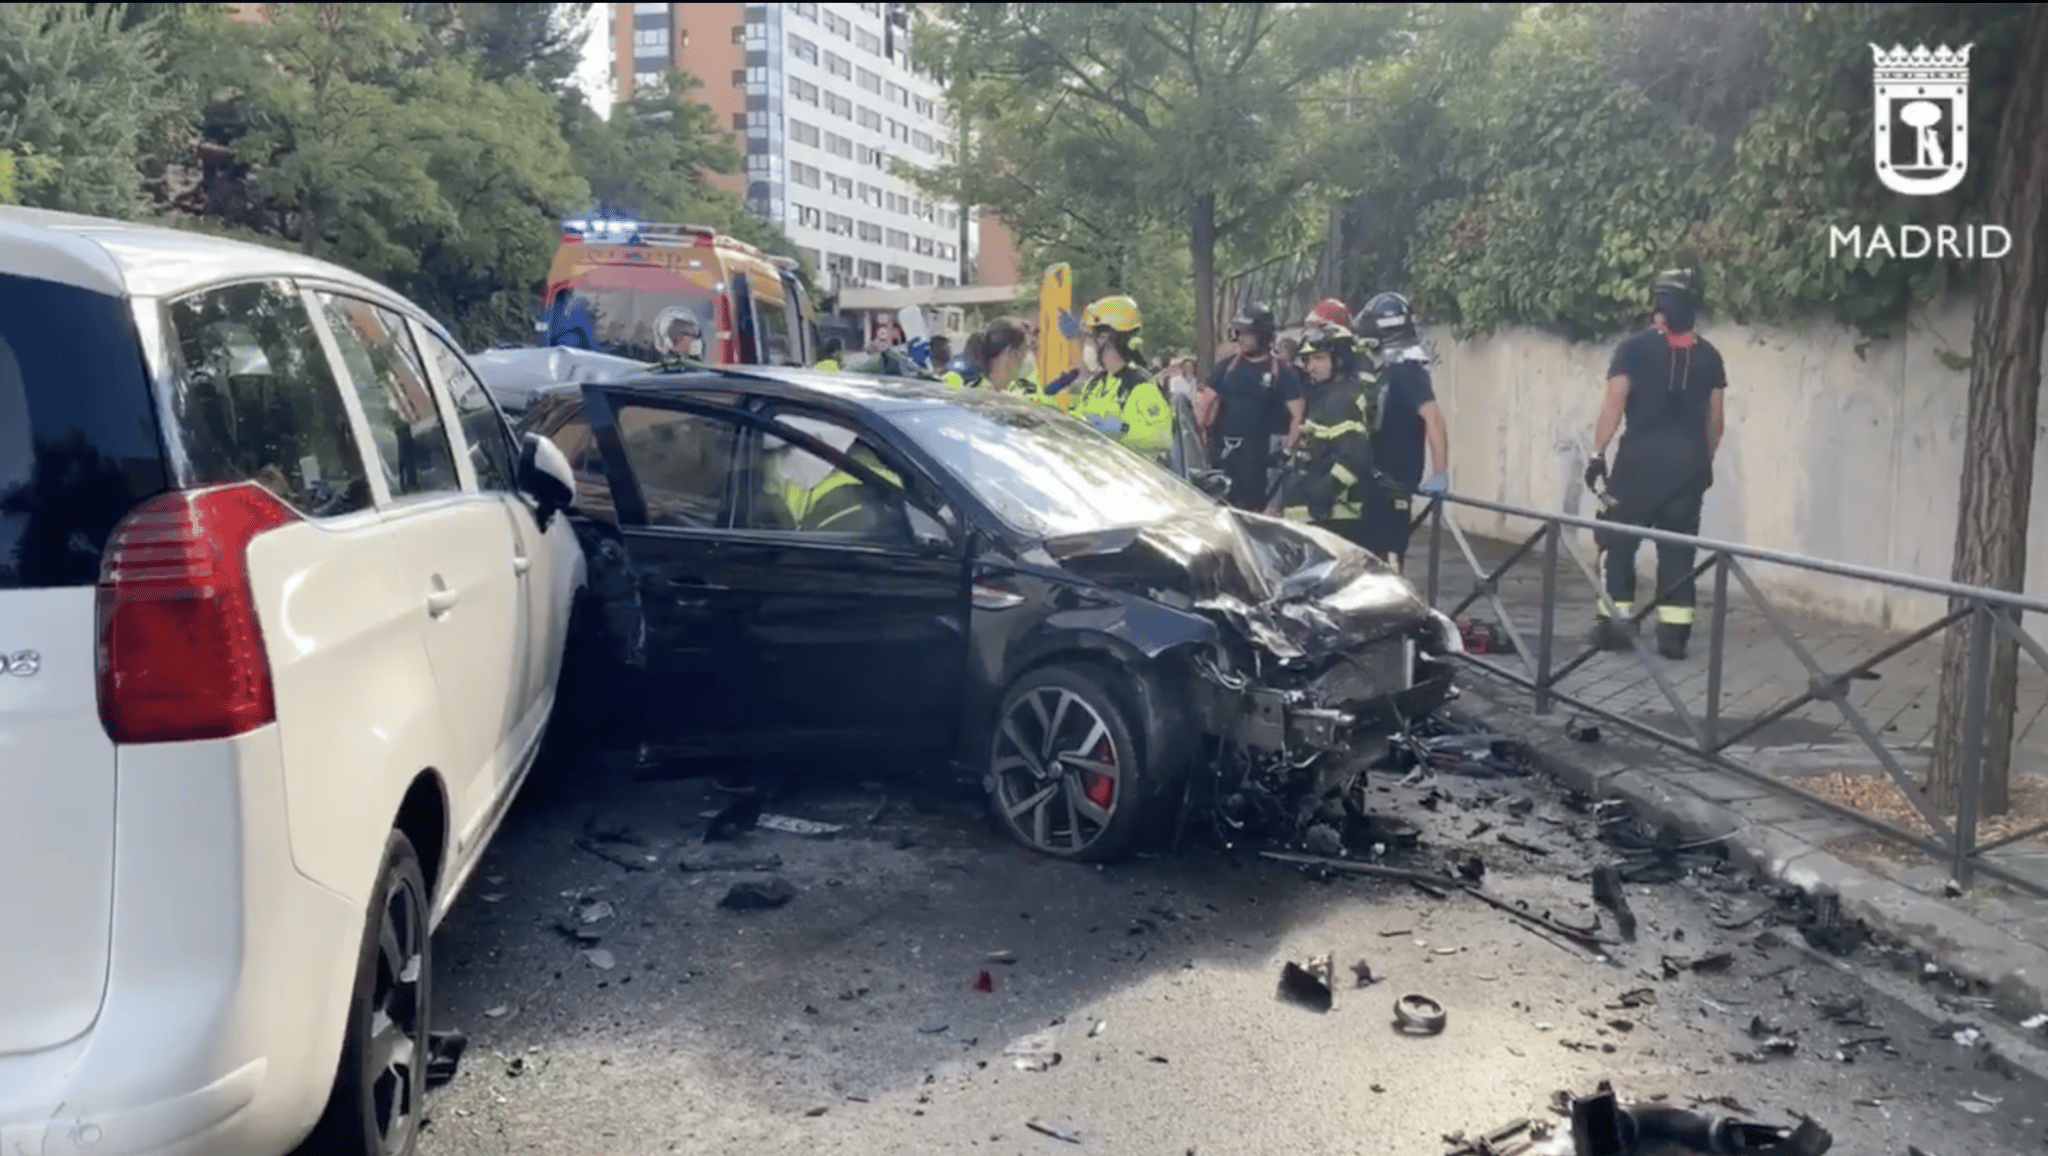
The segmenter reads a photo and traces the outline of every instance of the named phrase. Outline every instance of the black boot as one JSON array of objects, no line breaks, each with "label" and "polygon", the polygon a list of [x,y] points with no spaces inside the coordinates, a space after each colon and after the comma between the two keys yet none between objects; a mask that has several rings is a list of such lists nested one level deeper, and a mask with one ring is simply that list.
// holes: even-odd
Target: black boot
[{"label": "black boot", "polygon": [[1656,635],[1658,653],[1667,659],[1680,660],[1686,658],[1691,628],[1690,624],[1658,623]]},{"label": "black boot", "polygon": [[1602,651],[1625,653],[1633,649],[1632,636],[1638,632],[1637,623],[1631,619],[1615,619],[1602,616],[1597,618],[1590,637],[1590,644]]}]

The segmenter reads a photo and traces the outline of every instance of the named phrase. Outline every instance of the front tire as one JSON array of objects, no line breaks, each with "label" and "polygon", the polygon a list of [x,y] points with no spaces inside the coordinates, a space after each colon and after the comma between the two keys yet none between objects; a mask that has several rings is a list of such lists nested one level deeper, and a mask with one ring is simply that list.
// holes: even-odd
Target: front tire
[{"label": "front tire", "polygon": [[318,1125],[294,1156],[411,1156],[416,1151],[424,1112],[433,973],[428,892],[418,854],[406,834],[395,829],[388,837],[379,880],[367,916],[341,1058],[329,1103]]},{"label": "front tire", "polygon": [[1028,672],[1006,691],[998,710],[984,782],[998,824],[1025,846],[1050,857],[1085,862],[1110,862],[1129,853],[1146,828],[1151,772],[1128,710],[1094,670],[1065,664]]}]

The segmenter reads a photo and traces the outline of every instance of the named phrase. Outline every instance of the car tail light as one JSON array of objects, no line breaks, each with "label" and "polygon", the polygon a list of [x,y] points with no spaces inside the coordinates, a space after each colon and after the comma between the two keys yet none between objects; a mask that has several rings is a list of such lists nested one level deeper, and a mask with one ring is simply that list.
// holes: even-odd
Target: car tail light
[{"label": "car tail light", "polygon": [[971,586],[971,605],[977,610],[1001,610],[1015,607],[1026,601],[1024,596],[998,587],[977,583]]},{"label": "car tail light", "polygon": [[162,494],[138,507],[115,528],[103,557],[98,590],[98,668],[100,716],[109,735],[116,743],[146,743],[220,738],[240,734],[273,721],[275,713],[272,684],[247,563],[247,548],[257,536],[297,520],[297,515],[265,489],[251,482],[209,489]]}]

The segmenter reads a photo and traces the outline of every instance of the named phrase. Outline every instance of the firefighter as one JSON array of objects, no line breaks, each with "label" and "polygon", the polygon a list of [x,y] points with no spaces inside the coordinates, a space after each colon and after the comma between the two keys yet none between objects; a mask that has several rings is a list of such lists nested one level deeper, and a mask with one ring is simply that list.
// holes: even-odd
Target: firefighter
[{"label": "firefighter", "polygon": [[1315,524],[1361,544],[1361,487],[1370,483],[1373,396],[1358,374],[1356,342],[1348,328],[1316,321],[1304,330],[1302,346],[1308,366],[1302,435],[1285,488],[1287,518]]},{"label": "firefighter", "polygon": [[[1605,396],[1594,431],[1594,453],[1583,475],[1588,488],[1597,491],[1604,480],[1611,504],[1602,514],[1604,520],[1697,536],[1704,497],[1713,482],[1713,462],[1724,431],[1725,363],[1717,348],[1693,332],[1702,299],[1697,274],[1687,268],[1658,273],[1651,285],[1652,327],[1621,342],[1610,363]],[[1658,652],[1672,660],[1685,658],[1695,615],[1694,548],[1657,544]],[[1628,650],[1636,590],[1635,556],[1640,539],[1609,531],[1600,537],[1605,556],[1605,601],[1597,609],[1593,643],[1607,650]],[[1619,426],[1623,429],[1611,472],[1604,455]],[[1610,601],[1620,620],[1608,616]]]},{"label": "firefighter", "polygon": [[1172,412],[1163,393],[1143,368],[1140,351],[1141,316],[1133,298],[1114,295],[1094,302],[1083,312],[1084,360],[1095,371],[1083,387],[1073,412],[1137,452],[1164,462],[1172,448]]},{"label": "firefighter", "polygon": [[1362,504],[1362,544],[1399,568],[1404,563],[1413,529],[1413,496],[1436,497],[1448,492],[1448,436],[1444,415],[1434,396],[1428,360],[1411,303],[1402,293],[1382,292],[1371,299],[1362,310],[1353,329],[1375,343],[1380,380],[1372,447],[1374,477]]},{"label": "firefighter", "polygon": [[1232,320],[1237,351],[1218,362],[1209,379],[1197,392],[1195,406],[1197,421],[1208,443],[1208,459],[1231,479],[1226,501],[1237,508],[1264,513],[1271,503],[1269,470],[1277,437],[1290,450],[1298,439],[1306,411],[1299,372],[1279,360],[1275,348],[1276,324],[1271,310],[1257,303],[1249,305]]}]

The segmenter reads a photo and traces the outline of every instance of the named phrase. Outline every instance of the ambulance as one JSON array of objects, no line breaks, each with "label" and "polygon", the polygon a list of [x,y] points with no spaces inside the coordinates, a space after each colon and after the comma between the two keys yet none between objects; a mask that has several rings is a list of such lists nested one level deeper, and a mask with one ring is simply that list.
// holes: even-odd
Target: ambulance
[{"label": "ambulance", "polygon": [[560,245],[549,272],[537,333],[538,345],[575,347],[650,362],[676,357],[722,364],[809,365],[815,358],[816,336],[811,309],[796,260],[770,254],[707,226],[596,219],[564,220]]}]

